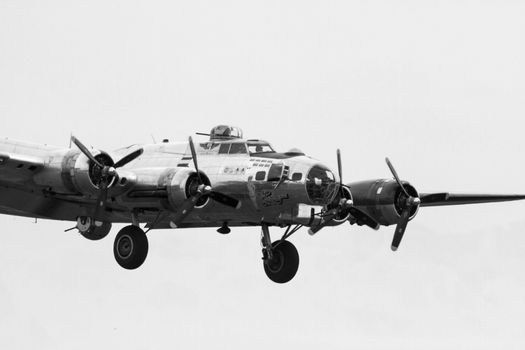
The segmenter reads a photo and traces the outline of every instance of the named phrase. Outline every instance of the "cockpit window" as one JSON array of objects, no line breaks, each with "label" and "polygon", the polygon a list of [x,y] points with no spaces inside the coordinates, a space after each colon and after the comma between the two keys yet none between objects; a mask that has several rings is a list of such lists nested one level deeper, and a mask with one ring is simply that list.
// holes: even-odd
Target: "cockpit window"
[{"label": "cockpit window", "polygon": [[231,144],[229,143],[223,143],[222,145],[221,143],[219,150],[219,154],[228,154]]},{"label": "cockpit window", "polygon": [[318,165],[313,167],[309,172],[307,176],[306,183],[307,192],[310,199],[313,203],[318,204],[326,204],[330,202],[333,198],[337,187],[334,174],[327,168]]},{"label": "cockpit window", "polygon": [[247,153],[246,146],[244,143],[233,143],[229,151],[229,154],[245,154]]},{"label": "cockpit window", "polygon": [[259,153],[273,153],[275,152],[269,144],[259,143],[248,143],[248,148],[250,155],[253,155]]}]

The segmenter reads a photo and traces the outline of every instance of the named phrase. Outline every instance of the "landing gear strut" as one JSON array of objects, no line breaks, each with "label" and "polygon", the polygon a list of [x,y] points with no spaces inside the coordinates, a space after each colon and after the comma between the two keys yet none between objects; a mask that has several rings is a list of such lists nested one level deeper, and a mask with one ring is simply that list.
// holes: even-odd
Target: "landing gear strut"
[{"label": "landing gear strut", "polygon": [[268,225],[263,224],[261,241],[263,248],[263,264],[266,275],[274,282],[279,283],[287,283],[296,275],[299,265],[299,257],[298,252],[294,245],[285,239],[287,234],[280,240],[271,243]]},{"label": "landing gear strut", "polygon": [[142,265],[147,256],[148,250],[148,241],[145,233],[139,226],[129,225],[120,230],[115,239],[114,246],[114,255],[117,262],[123,268],[130,270],[135,269]]}]

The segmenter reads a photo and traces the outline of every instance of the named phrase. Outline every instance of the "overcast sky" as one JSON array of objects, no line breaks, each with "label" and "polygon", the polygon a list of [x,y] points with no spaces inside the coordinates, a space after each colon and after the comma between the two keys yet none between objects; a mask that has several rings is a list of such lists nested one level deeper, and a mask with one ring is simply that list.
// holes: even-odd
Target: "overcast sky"
[{"label": "overcast sky", "polygon": [[[383,157],[389,156],[403,179],[409,180],[420,192],[437,191],[525,193],[524,125],[525,105],[525,4],[520,1],[58,1],[0,0],[0,136],[67,147],[71,131],[86,144],[109,150],[134,143],[151,143],[151,137],[183,140],[196,131],[206,132],[219,123],[242,127],[246,137],[267,139],[282,152],[295,146],[335,167],[335,149],[342,148],[345,181],[391,177]],[[90,242],[73,232],[63,233],[72,224],[0,216],[0,348],[5,349],[174,349],[265,349],[272,348],[331,349],[522,349],[525,345],[525,202],[422,209],[410,224],[399,252],[389,251],[394,227],[372,230],[345,225],[326,229],[311,238],[304,229],[290,239],[298,248],[302,260],[296,278],[285,286],[269,282],[260,261],[259,229],[238,227],[228,236],[221,236],[212,229],[151,231],[149,258],[138,271],[123,271],[113,259],[112,245],[118,226],[104,241]],[[283,232],[272,229],[275,239]]]}]

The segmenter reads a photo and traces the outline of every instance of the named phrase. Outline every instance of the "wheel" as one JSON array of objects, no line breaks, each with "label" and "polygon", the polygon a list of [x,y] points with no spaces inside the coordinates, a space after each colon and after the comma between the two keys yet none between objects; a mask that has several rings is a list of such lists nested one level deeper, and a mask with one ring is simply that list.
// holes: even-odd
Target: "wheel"
[{"label": "wheel", "polygon": [[107,236],[111,230],[112,226],[111,223],[103,222],[101,226],[92,225],[87,231],[79,231],[83,237],[87,239],[92,240],[94,241],[99,240]]},{"label": "wheel", "polygon": [[287,283],[296,275],[299,265],[299,257],[297,249],[291,242],[280,240],[272,243],[273,255],[272,259],[268,259],[264,261],[264,269],[266,274],[273,282],[280,283]]},{"label": "wheel", "polygon": [[120,230],[115,239],[114,246],[114,255],[117,262],[123,268],[131,270],[137,268],[143,264],[147,256],[148,250],[148,240],[143,230],[135,226],[127,226]]}]

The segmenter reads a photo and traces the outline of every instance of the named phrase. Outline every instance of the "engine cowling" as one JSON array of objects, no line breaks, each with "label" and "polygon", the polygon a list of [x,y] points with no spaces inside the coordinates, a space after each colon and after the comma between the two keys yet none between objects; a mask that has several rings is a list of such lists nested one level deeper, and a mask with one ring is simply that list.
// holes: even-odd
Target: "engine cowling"
[{"label": "engine cowling", "polygon": [[[185,200],[189,198],[195,194],[199,186],[199,176],[195,170],[191,169],[181,169],[168,174],[167,185],[168,199],[169,203],[174,210],[178,210]],[[203,195],[196,203],[195,208],[201,208],[207,205],[209,201],[209,196]],[[201,172],[200,176],[205,185],[211,185],[211,183],[207,176]]]},{"label": "engine cowling", "polygon": [[[386,226],[397,224],[403,210],[403,203],[405,203],[407,196],[395,180],[387,179],[380,179],[376,180],[366,181],[349,184],[350,189],[353,197],[354,205],[366,213],[380,224]],[[407,182],[403,182],[403,185],[409,194],[414,197],[418,197],[418,193],[416,189]],[[414,206],[410,213],[410,221],[417,215],[419,206]]]},{"label": "engine cowling", "polygon": [[[97,197],[100,191],[101,172],[85,155],[76,151],[66,155],[62,163],[62,179],[65,186],[69,191],[82,193],[87,196]],[[124,192],[133,186],[136,181],[136,176],[130,172],[120,171],[119,173],[120,177],[113,177],[108,186],[112,190],[113,194]],[[112,166],[116,163],[108,153],[97,150],[92,152],[96,160],[105,165]]]}]

